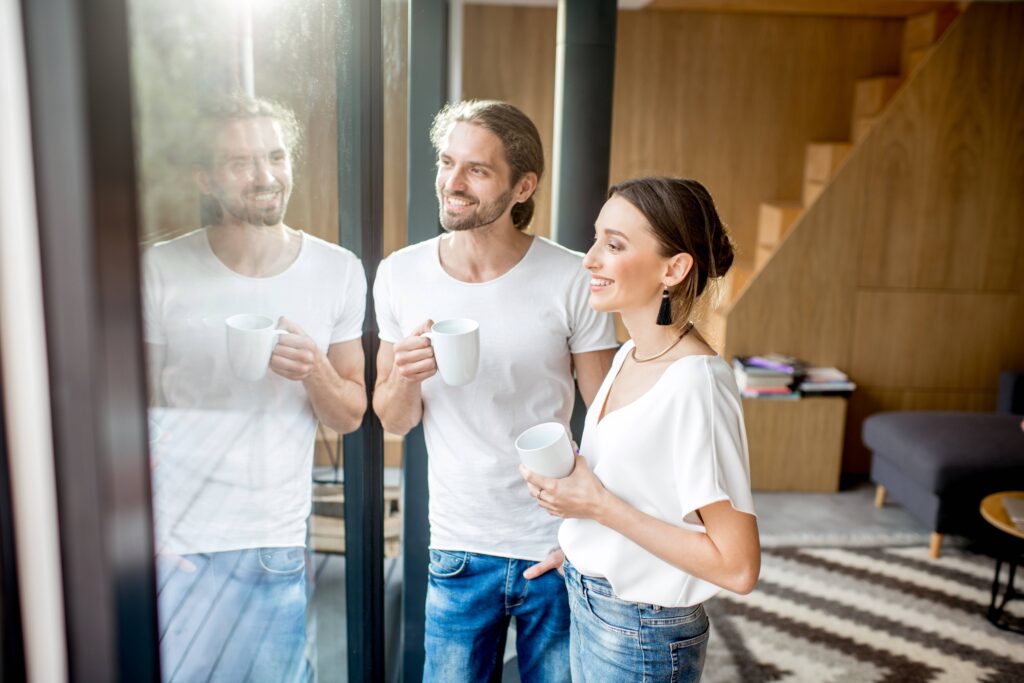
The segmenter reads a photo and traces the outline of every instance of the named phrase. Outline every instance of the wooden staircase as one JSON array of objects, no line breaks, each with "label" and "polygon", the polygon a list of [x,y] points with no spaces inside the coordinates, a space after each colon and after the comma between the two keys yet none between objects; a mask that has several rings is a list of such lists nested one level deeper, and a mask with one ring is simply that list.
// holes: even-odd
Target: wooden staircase
[{"label": "wooden staircase", "polygon": [[904,28],[901,55],[901,73],[875,76],[856,81],[849,140],[816,141],[808,143],[805,150],[804,174],[801,198],[769,199],[760,204],[757,231],[757,242],[753,270],[735,265],[724,280],[717,304],[707,317],[706,334],[718,348],[724,347],[725,316],[750,280],[765,267],[787,235],[830,183],[854,148],[865,139],[896,93],[920,65],[959,13],[957,5],[949,4],[928,13],[907,18]]}]

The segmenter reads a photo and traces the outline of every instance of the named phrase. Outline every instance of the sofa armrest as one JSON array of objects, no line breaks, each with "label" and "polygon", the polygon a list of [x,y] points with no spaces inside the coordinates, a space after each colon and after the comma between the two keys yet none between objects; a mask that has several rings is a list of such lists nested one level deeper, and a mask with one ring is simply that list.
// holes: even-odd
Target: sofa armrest
[{"label": "sofa armrest", "polygon": [[1004,371],[1000,374],[998,392],[997,413],[1024,415],[1024,370],[1015,370],[1013,371]]}]

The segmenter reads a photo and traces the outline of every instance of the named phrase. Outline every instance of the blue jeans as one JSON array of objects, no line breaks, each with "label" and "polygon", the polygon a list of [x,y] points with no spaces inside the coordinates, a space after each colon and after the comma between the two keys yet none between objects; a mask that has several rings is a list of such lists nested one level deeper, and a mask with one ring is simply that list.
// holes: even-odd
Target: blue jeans
[{"label": "blue jeans", "polygon": [[158,556],[158,601],[162,678],[164,682],[221,681],[239,681],[277,683],[301,683],[312,679],[312,671],[306,656],[307,563],[305,549],[301,547],[262,548],[175,557]]},{"label": "blue jeans", "polygon": [[511,618],[516,618],[516,643],[520,676],[524,683],[566,683],[570,680],[569,663],[569,612],[564,583],[557,571],[552,570],[532,580],[523,579],[522,573],[536,562],[464,552],[432,550],[430,556],[428,586],[426,604],[424,681],[432,683],[483,683],[502,662],[503,654],[499,649]]},{"label": "blue jeans", "polygon": [[702,673],[708,637],[709,622],[702,605],[674,608],[623,601],[616,597],[606,579],[581,575],[567,560],[564,566],[572,616],[571,651],[572,680],[576,683],[624,683],[628,681],[688,683],[698,681]]}]

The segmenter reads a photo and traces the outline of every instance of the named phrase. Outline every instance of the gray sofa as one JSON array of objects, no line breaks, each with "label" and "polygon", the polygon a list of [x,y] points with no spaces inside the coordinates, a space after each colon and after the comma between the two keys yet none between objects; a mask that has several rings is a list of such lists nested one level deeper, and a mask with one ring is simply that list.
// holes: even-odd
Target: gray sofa
[{"label": "gray sofa", "polygon": [[931,556],[936,559],[940,553],[943,534],[951,533],[979,540],[990,538],[993,531],[978,512],[980,500],[987,494],[1005,490],[1024,490],[1024,432],[1020,426],[1024,409],[1024,370],[1001,373],[997,413],[918,411],[880,413],[869,417],[863,424],[862,440],[872,452],[871,478],[878,486],[875,503],[881,507],[887,494],[932,530]]}]

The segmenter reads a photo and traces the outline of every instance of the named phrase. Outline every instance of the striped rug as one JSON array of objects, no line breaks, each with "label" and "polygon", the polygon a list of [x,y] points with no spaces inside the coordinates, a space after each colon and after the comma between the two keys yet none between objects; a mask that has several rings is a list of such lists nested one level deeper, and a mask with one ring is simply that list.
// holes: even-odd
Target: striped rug
[{"label": "striped rug", "polygon": [[[721,594],[706,605],[712,626],[703,682],[718,683],[777,681],[819,683],[897,683],[1024,682],[1024,636],[1000,631],[985,619],[994,567],[992,559],[951,548],[938,562],[928,559],[926,547],[781,547],[764,549],[760,583],[750,596]],[[1024,603],[1015,602],[1009,611],[1018,626],[1024,624]]]}]

